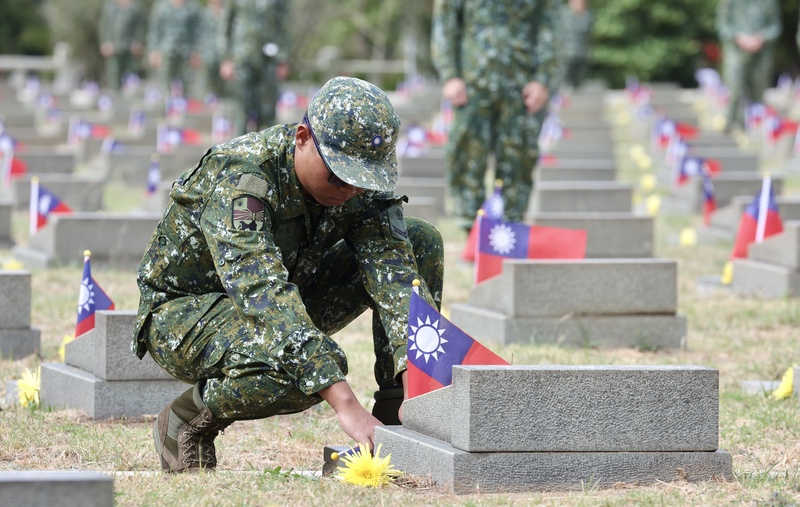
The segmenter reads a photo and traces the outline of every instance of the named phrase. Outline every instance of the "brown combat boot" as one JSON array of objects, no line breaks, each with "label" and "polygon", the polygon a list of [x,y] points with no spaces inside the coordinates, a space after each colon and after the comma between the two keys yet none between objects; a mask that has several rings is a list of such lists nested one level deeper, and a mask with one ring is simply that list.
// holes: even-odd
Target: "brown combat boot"
[{"label": "brown combat boot", "polygon": [[215,437],[228,425],[215,418],[200,397],[199,384],[178,397],[161,412],[154,423],[153,434],[156,451],[160,458],[162,469],[167,472],[184,472],[213,471],[217,464],[214,441]]}]

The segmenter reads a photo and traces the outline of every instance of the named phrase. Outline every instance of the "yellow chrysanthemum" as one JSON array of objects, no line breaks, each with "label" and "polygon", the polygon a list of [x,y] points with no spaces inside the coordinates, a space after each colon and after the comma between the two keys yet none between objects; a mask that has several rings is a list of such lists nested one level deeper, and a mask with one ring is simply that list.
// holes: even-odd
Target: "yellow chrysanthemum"
[{"label": "yellow chrysanthemum", "polygon": [[778,400],[785,399],[792,395],[793,391],[793,370],[795,366],[787,369],[782,378],[780,385],[775,389],[771,395],[771,398]]},{"label": "yellow chrysanthemum", "polygon": [[38,406],[40,401],[39,397],[40,385],[40,371],[38,368],[33,372],[26,368],[23,372],[21,378],[17,383],[18,393],[18,397],[20,404],[24,407],[34,407]]},{"label": "yellow chrysanthemum", "polygon": [[645,192],[649,192],[653,190],[657,185],[657,180],[655,176],[651,174],[645,174],[640,177],[640,188]]},{"label": "yellow chrysanthemum", "polygon": [[649,195],[646,200],[645,203],[648,216],[655,217],[658,213],[660,208],[661,202],[659,195]]},{"label": "yellow chrysanthemum", "polygon": [[59,356],[61,361],[64,362],[65,360],[65,346],[69,343],[75,339],[75,335],[67,334],[62,339],[61,344],[59,348]]},{"label": "yellow chrysanthemum", "polygon": [[689,247],[697,245],[697,234],[695,228],[689,227],[681,230],[679,241],[680,245],[684,247]]},{"label": "yellow chrysanthemum", "polygon": [[10,271],[23,270],[24,266],[21,262],[13,258],[3,261],[2,265],[2,269]]},{"label": "yellow chrysanthemum", "polygon": [[732,283],[733,275],[733,265],[731,261],[727,261],[723,268],[723,272],[721,278],[721,283],[725,285],[729,285]]},{"label": "yellow chrysanthemum", "polygon": [[401,473],[394,469],[390,463],[391,453],[382,459],[380,455],[381,445],[377,446],[374,456],[369,452],[369,446],[361,443],[360,447],[351,454],[340,458],[345,464],[339,467],[338,478],[345,482],[366,487],[379,487],[388,484]]}]

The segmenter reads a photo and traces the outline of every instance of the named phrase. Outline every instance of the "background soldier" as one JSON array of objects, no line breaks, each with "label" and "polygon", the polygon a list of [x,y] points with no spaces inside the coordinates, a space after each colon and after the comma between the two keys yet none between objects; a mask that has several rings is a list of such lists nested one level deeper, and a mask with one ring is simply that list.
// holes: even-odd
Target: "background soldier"
[{"label": "background soldier", "polygon": [[470,228],[485,197],[485,175],[489,153],[494,154],[496,177],[503,181],[506,220],[523,221],[532,187],[533,172],[538,156],[538,140],[542,116],[534,114],[547,105],[549,83],[557,69],[554,44],[553,24],[558,12],[551,0],[466,0],[460,1],[436,0],[434,4],[432,43],[433,60],[443,84],[443,97],[454,104],[454,120],[450,129],[447,149],[448,169],[448,183],[453,200],[454,216],[465,230]]},{"label": "background soldier", "polygon": [[185,95],[189,95],[186,88],[189,83],[189,68],[198,69],[201,63],[201,58],[196,48],[198,39],[200,21],[199,16],[199,9],[194,0],[159,0],[152,8],[147,44],[149,53],[149,62],[151,66],[157,73],[157,78],[163,89],[167,90],[175,83],[179,83]]},{"label": "background soldier", "polygon": [[588,0],[568,0],[568,3],[562,6],[561,25],[563,36],[564,79],[565,83],[573,88],[579,87],[586,75],[588,68],[589,44],[593,19],[593,15],[588,8]]},{"label": "background soldier", "polygon": [[224,26],[224,9],[222,0],[209,0],[206,8],[202,11],[201,18],[202,28],[200,32],[203,36],[199,42],[201,49],[202,64],[201,77],[201,89],[203,94],[211,94],[221,98],[224,94],[224,82],[220,75],[220,68],[221,60],[218,41]]},{"label": "background soldier", "polygon": [[[154,434],[163,469],[170,471],[215,467],[214,437],[231,422],[302,411],[325,400],[335,409],[341,428],[357,442],[373,444],[375,426],[384,423],[399,424],[405,383],[409,296],[414,278],[422,280],[420,295],[431,304],[440,305],[443,278],[443,247],[440,233],[426,221],[403,217],[402,197],[392,196],[398,178],[395,145],[400,132],[400,121],[386,95],[374,85],[357,79],[338,77],[326,83],[311,101],[303,123],[277,126],[237,138],[212,148],[195,167],[182,175],[174,185],[169,204],[145,254],[137,276],[141,294],[133,347],[140,359],[146,351],[172,376],[196,385],[167,406],[155,422]],[[347,364],[343,350],[329,336],[343,328],[368,308],[372,308],[376,381],[382,392],[395,392],[395,397],[377,396],[373,417],[364,409],[346,382]]]},{"label": "background soldier", "polygon": [[781,31],[781,24],[778,0],[720,0],[717,9],[717,27],[723,50],[723,79],[729,90],[729,99],[726,115],[726,132],[744,128],[744,101],[761,102],[763,93],[769,85],[775,42]]},{"label": "background soldier", "polygon": [[221,77],[232,84],[231,94],[238,103],[238,127],[240,133],[260,130],[275,123],[277,102],[279,97],[279,80],[285,79],[289,72],[288,60],[289,38],[288,32],[289,20],[289,0],[231,0],[226,8],[226,19],[220,43],[224,60],[220,68]]},{"label": "background soldier", "polygon": [[99,25],[100,51],[105,60],[106,84],[110,89],[119,90],[124,76],[138,72],[138,60],[143,53],[145,28],[145,17],[141,7],[136,0],[107,0],[104,4]]}]

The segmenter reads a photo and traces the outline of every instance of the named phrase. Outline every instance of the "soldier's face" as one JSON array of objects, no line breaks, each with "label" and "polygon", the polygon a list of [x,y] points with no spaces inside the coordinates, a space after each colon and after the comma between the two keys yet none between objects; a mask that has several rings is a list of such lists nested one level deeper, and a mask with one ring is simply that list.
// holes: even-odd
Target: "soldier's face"
[{"label": "soldier's face", "polygon": [[342,205],[351,198],[363,192],[365,190],[336,180],[332,181],[331,173],[327,167],[318,150],[311,135],[309,128],[304,124],[299,124],[295,140],[295,170],[303,191],[307,195],[323,206],[338,206]]}]

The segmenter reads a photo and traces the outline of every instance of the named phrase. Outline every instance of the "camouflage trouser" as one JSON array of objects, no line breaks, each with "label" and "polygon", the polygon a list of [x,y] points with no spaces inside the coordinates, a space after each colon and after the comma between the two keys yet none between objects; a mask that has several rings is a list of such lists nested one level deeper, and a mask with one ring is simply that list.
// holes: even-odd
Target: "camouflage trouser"
[{"label": "camouflage trouser", "polygon": [[[161,338],[169,335],[169,329],[158,329],[158,323],[166,319],[151,319],[147,332],[147,349],[156,362],[174,377],[189,382],[204,384],[203,399],[215,417],[225,420],[255,419],[302,411],[322,401],[318,394],[308,396],[295,386],[295,381],[264,348],[253,344],[254,324],[242,318],[228,298],[223,296],[202,317],[177,348],[170,349]],[[364,288],[356,257],[341,240],[324,256],[318,277],[299,287],[308,314],[319,329],[330,335],[342,329],[371,306],[371,300]],[[419,273],[439,305],[443,283],[443,247],[440,233],[430,224],[420,219],[406,218]],[[375,376],[379,387],[396,386],[393,355],[377,313],[373,311],[373,336],[376,359]],[[346,360],[342,359],[341,370],[347,372]],[[173,306],[169,311],[180,315],[180,309]]]},{"label": "camouflage trouser", "polygon": [[135,58],[129,50],[117,50],[114,54],[106,58],[105,61],[106,86],[111,89],[117,90],[121,89],[122,79],[126,74],[135,72]]},{"label": "camouflage trouser", "polygon": [[496,178],[502,179],[506,220],[523,222],[533,184],[533,171],[538,158],[538,138],[541,127],[541,115],[527,114],[520,90],[507,90],[490,93],[468,89],[468,105],[455,109],[454,120],[450,129],[447,150],[449,168],[447,178],[453,206],[453,215],[461,227],[469,229],[485,197],[485,178],[489,153],[493,153],[495,158]]},{"label": "camouflage trouser", "polygon": [[574,56],[567,59],[564,80],[564,82],[573,88],[577,88],[580,86],[584,79],[588,70],[588,58],[581,56]]},{"label": "camouflage trouser", "polygon": [[252,131],[258,131],[274,125],[276,120],[276,108],[279,95],[279,89],[277,75],[277,66],[273,63],[259,60],[257,61],[237,63],[235,73],[234,92],[238,105],[236,124],[240,134]]},{"label": "camouflage trouser", "polygon": [[157,78],[160,86],[168,93],[173,82],[179,81],[183,89],[184,96],[189,96],[191,85],[189,77],[191,74],[187,56],[177,55],[162,54],[162,60],[160,65],[157,70]]},{"label": "camouflage trouser", "polygon": [[763,94],[769,85],[769,78],[772,66],[774,47],[770,44],[765,45],[760,52],[754,54],[746,53],[731,43],[723,45],[723,80],[729,89],[729,100],[726,113],[726,125],[728,130],[735,125],[744,128],[744,108],[746,101],[755,102],[763,102]]}]

